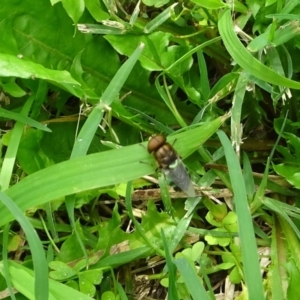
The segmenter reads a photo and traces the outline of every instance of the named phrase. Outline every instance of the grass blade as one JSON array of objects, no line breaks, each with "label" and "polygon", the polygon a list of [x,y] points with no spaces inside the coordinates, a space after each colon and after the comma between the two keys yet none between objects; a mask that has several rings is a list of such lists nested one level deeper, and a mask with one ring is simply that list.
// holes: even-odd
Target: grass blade
[{"label": "grass blade", "polygon": [[229,140],[224,132],[218,131],[218,135],[224,148],[227,164],[229,168],[229,173],[233,190],[235,202],[236,211],[238,219],[238,224],[241,243],[242,256],[244,268],[245,281],[248,289],[249,299],[262,300],[264,299],[262,280],[260,273],[259,261],[256,244],[254,230],[247,197],[245,184],[243,180],[243,176],[238,159],[233,149]]},{"label": "grass blade", "polygon": [[283,86],[296,89],[300,89],[300,83],[289,79],[280,75],[273,70],[264,65],[251,54],[243,45],[237,37],[233,29],[233,23],[231,17],[231,10],[225,10],[221,15],[219,19],[218,26],[219,31],[225,46],[227,50],[235,61],[245,70],[254,76],[260,79],[275,85]]},{"label": "grass blade", "polygon": [[29,221],[20,210],[16,204],[10,198],[4,194],[0,192],[0,197],[1,201],[9,210],[13,214],[14,218],[18,221],[25,233],[31,250],[34,268],[35,276],[35,299],[40,300],[47,300],[49,291],[48,274],[48,268],[46,259],[43,247],[35,230]]},{"label": "grass blade", "polygon": [[93,110],[89,116],[76,139],[74,147],[71,156],[71,158],[81,156],[86,154],[88,149],[97,129],[100,122],[102,120],[103,114],[117,97],[121,89],[144,48],[144,44],[141,44],[128,59],[120,68],[106,89],[101,98],[99,103]]},{"label": "grass blade", "polygon": [[188,288],[188,289],[192,296],[194,300],[200,299],[203,300],[209,300],[207,293],[204,288],[200,280],[200,279],[194,269],[192,268],[190,263],[184,258],[179,258],[175,260],[174,261],[174,262],[183,278]]}]

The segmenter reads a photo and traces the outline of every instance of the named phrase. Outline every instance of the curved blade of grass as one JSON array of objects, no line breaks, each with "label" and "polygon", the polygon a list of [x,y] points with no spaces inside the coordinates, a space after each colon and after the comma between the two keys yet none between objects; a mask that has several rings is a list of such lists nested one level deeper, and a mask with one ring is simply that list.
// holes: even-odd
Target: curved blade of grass
[{"label": "curved blade of grass", "polygon": [[285,207],[284,207],[278,203],[280,201],[277,201],[271,198],[265,197],[263,204],[272,211],[277,213],[281,218],[287,222],[294,231],[298,238],[299,240],[300,236],[300,232],[298,228],[291,218],[289,216],[285,210]]},{"label": "curved blade of grass", "polygon": [[214,38],[209,40],[197,46],[190,50],[186,53],[180,57],[180,58],[167,68],[165,70],[166,73],[170,73],[171,69],[182,62],[186,59],[193,55],[195,53],[196,53],[202,49],[203,49],[208,46],[219,41],[222,38],[218,37],[216,37]]},{"label": "curved blade of grass", "polygon": [[2,238],[3,244],[2,248],[3,266],[3,274],[6,281],[7,287],[10,294],[10,296],[12,300],[16,300],[15,293],[14,295],[13,288],[9,274],[9,270],[8,253],[8,249],[9,237],[10,223],[6,223],[3,229],[3,240]]},{"label": "curved blade of grass", "polygon": [[234,60],[245,70],[254,76],[260,79],[278,86],[283,86],[296,89],[300,89],[300,83],[289,79],[280,75],[273,70],[269,68],[263,64],[258,60],[245,48],[236,35],[233,29],[233,23],[231,17],[231,10],[226,10],[221,13],[218,24],[218,28],[224,44],[227,50]]},{"label": "curved blade of grass", "polygon": [[260,207],[265,197],[265,191],[267,187],[268,181],[269,166],[275,152],[277,146],[283,133],[285,126],[288,114],[287,110],[284,121],[281,127],[280,132],[273,147],[269,157],[268,157],[264,173],[263,178],[255,195],[253,201],[251,205],[251,208],[252,212],[253,212]]},{"label": "curved blade of grass", "polygon": [[195,270],[191,267],[190,263],[185,259],[187,258],[179,258],[175,260],[174,261],[174,262],[183,278],[188,290],[193,298],[194,299],[209,300],[209,299],[208,295],[202,284]]},{"label": "curved blade of grass", "polygon": [[32,127],[48,132],[53,132],[48,127],[28,117],[24,115],[6,110],[2,108],[0,108],[0,117],[1,117],[18,121],[24,124],[27,124],[31,126]]},{"label": "curved blade of grass", "polygon": [[4,194],[5,193],[0,192],[0,199],[3,204],[11,213],[21,226],[25,233],[29,244],[32,256],[34,268],[35,278],[35,299],[40,300],[47,300],[49,295],[48,271],[48,267],[46,258],[44,252],[43,247],[35,230],[29,221],[24,215],[22,211],[19,208],[14,202],[14,201]]},{"label": "curved blade of grass", "polygon": [[[30,208],[64,196],[88,190],[126,182],[139,178],[143,176],[155,173],[155,163],[153,158],[146,149],[146,143],[130,146],[76,158],[52,166],[34,173],[23,179],[17,184],[6,190],[6,194],[13,199],[22,211]],[[205,124],[201,126],[174,135],[167,140],[171,143],[176,140],[174,147],[180,155],[184,158],[188,156],[198,149],[211,135],[215,133],[227,117],[220,117],[211,122]],[[8,222],[14,218],[4,206],[0,204],[0,226]],[[140,162],[152,162],[152,165],[145,163]]]},{"label": "curved blade of grass", "polygon": [[264,299],[262,280],[260,273],[260,269],[254,230],[247,197],[245,184],[243,180],[243,176],[238,159],[227,136],[222,131],[218,131],[217,133],[224,148],[225,154],[233,191],[238,222],[240,236],[243,264],[244,268],[245,280],[248,289],[249,299],[263,300]]}]

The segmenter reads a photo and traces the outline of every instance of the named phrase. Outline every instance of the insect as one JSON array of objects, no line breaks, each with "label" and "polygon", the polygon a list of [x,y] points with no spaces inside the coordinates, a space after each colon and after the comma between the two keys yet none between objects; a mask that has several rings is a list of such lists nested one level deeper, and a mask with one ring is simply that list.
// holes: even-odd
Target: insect
[{"label": "insect", "polygon": [[166,137],[159,134],[151,137],[148,143],[148,147],[147,148],[149,153],[153,153],[155,159],[165,175],[171,179],[174,183],[179,188],[190,197],[195,197],[195,191],[193,185],[191,181],[188,173],[181,159],[173,147],[166,141]]}]

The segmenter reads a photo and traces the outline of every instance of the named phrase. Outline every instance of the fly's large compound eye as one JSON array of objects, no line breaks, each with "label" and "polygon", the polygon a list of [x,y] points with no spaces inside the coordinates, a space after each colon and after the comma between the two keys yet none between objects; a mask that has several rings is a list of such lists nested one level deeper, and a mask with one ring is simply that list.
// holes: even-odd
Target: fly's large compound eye
[{"label": "fly's large compound eye", "polygon": [[165,144],[166,140],[165,136],[161,135],[156,135],[151,137],[148,143],[148,148],[147,148],[149,153],[153,153],[151,152],[156,151]]}]

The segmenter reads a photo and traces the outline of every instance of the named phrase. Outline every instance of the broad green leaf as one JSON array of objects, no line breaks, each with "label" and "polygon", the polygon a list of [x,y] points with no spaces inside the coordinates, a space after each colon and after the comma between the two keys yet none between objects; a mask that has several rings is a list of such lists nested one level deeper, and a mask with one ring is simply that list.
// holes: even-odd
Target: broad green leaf
[{"label": "broad green leaf", "polygon": [[[114,47],[116,51],[123,55],[130,55],[135,48],[142,42],[145,44],[145,48],[139,59],[142,66],[146,69],[150,71],[158,71],[166,69],[169,67],[189,50],[189,47],[178,46],[176,45],[170,46],[171,40],[171,34],[159,31],[153,33],[148,36],[137,36],[133,35],[119,36],[115,36],[111,35],[104,38]],[[177,73],[182,74],[190,68],[192,61],[192,57],[189,57],[186,61],[182,62],[178,67],[177,65]],[[172,73],[176,71],[172,69]]]},{"label": "broad green leaf", "polygon": [[86,7],[90,13],[97,22],[101,22],[103,20],[109,19],[109,15],[104,9],[101,2],[96,0],[84,0]]},{"label": "broad green leaf", "polygon": [[84,271],[83,273],[86,279],[87,279],[91,282],[96,285],[96,284],[100,284],[102,280],[103,276],[103,274],[102,270],[86,270],[88,271]]},{"label": "broad green leaf", "polygon": [[300,166],[298,165],[293,165],[282,163],[283,164],[273,165],[273,167],[276,173],[283,177],[291,184],[296,188],[300,189]]},{"label": "broad green leaf", "polygon": [[227,6],[229,5],[225,3],[220,0],[210,0],[206,1],[200,0],[192,0],[190,1],[202,7],[209,9],[219,9]]},{"label": "broad green leaf", "polygon": [[117,299],[114,293],[110,291],[106,291],[102,294],[101,299],[102,300],[117,300]]},{"label": "broad green leaf", "polygon": [[85,7],[85,1],[83,0],[61,0],[63,6],[66,11],[75,24],[77,24],[79,19],[82,15],[84,11]]},{"label": "broad green leaf", "polygon": [[72,276],[76,275],[76,272],[69,266],[65,263],[60,261],[53,261],[49,263],[49,267],[55,271],[50,271],[49,274],[50,278],[60,281],[65,280],[72,277]]},{"label": "broad green leaf", "polygon": [[86,278],[84,273],[80,273],[78,277],[79,277],[79,287],[81,292],[91,297],[93,297],[95,295],[96,291],[96,289],[94,285]]},{"label": "broad green leaf", "polygon": [[0,53],[0,76],[7,77],[12,77],[31,78],[33,81],[35,78],[39,78],[60,83],[79,84],[77,81],[72,78],[69,72],[65,71],[53,70],[45,68],[44,66],[9,54]]}]

